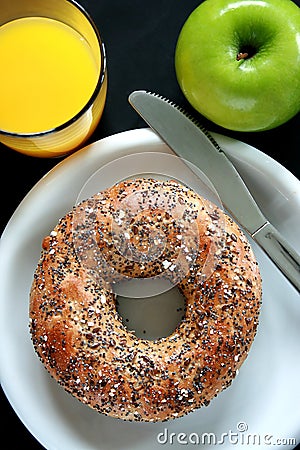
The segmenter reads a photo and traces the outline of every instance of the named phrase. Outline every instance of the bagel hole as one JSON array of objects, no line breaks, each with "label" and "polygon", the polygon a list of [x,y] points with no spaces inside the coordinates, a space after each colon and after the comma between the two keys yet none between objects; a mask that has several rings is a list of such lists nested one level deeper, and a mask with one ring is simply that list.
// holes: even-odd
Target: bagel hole
[{"label": "bagel hole", "polygon": [[177,287],[173,287],[167,291],[150,297],[142,297],[134,298],[117,295],[117,310],[121,318],[124,325],[128,330],[133,331],[136,337],[152,341],[161,338],[169,336],[173,333],[182,320],[185,314],[185,301],[183,296]]}]

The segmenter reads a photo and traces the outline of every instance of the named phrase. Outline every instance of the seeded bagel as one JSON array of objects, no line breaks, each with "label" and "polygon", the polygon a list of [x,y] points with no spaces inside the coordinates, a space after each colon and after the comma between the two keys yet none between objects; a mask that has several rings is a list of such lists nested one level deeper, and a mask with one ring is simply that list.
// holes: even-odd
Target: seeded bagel
[{"label": "seeded bagel", "polygon": [[[120,183],[82,202],[65,215],[43,241],[41,257],[35,272],[30,295],[30,330],[35,350],[49,373],[70,393],[82,402],[104,414],[126,420],[155,422],[179,417],[210,402],[220,391],[229,386],[248,353],[256,333],[261,299],[261,280],[258,266],[249,243],[235,222],[219,208],[188,188],[174,181],[159,181],[151,179],[132,179]],[[117,310],[114,286],[121,281],[148,277],[162,277],[177,285],[185,300],[185,311],[183,319],[171,335],[152,341],[138,337],[125,326]]]}]

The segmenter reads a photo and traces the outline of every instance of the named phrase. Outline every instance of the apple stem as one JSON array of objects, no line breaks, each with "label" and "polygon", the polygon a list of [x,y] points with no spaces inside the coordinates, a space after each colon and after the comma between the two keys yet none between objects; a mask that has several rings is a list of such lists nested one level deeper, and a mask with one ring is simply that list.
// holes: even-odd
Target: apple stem
[{"label": "apple stem", "polygon": [[249,55],[247,52],[239,52],[237,55],[236,60],[238,61],[247,59]]}]

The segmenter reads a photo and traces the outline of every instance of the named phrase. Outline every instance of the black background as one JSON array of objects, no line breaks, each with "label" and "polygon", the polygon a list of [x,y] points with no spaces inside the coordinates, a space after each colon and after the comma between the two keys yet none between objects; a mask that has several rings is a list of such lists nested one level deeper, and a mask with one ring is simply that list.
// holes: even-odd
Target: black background
[{"label": "black background", "polygon": [[[91,142],[119,132],[146,126],[128,104],[127,97],[133,90],[144,89],[156,92],[171,99],[192,112],[195,116],[199,117],[186,102],[177,83],[174,68],[174,52],[178,35],[183,24],[191,12],[202,1],[198,0],[93,0],[81,0],[81,3],[91,15],[99,29],[106,46],[109,85],[106,105],[102,119],[90,141]],[[42,159],[26,156],[11,150],[0,144],[0,155],[2,204],[0,222],[1,233],[19,203],[38,180],[62,159]],[[271,131],[252,133],[239,133],[225,130],[201,118],[205,126],[209,129],[238,139],[254,146],[278,161],[300,179],[300,116],[299,114],[287,123]],[[30,449],[35,450],[43,448],[30,434],[19,420],[1,390],[0,403],[1,407],[3,448]],[[282,80],[282,89],[284,89],[284,80]],[[300,0],[295,1],[300,7]]]}]

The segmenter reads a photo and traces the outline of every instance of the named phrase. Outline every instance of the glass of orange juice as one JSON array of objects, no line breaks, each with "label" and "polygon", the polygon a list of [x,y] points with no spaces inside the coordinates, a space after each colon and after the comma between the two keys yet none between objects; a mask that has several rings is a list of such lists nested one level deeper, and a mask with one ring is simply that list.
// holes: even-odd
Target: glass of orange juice
[{"label": "glass of orange juice", "polygon": [[101,117],[105,103],[107,88],[107,79],[105,49],[99,33],[92,19],[80,5],[72,0],[0,0],[0,142],[24,154],[40,157],[53,157],[66,154],[77,149],[94,131]]}]

